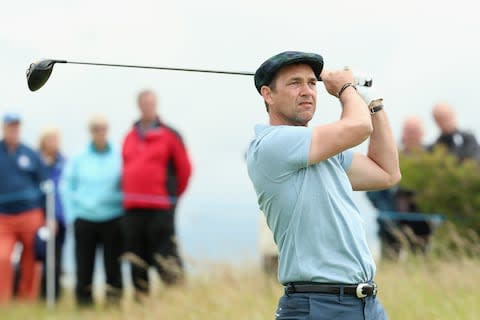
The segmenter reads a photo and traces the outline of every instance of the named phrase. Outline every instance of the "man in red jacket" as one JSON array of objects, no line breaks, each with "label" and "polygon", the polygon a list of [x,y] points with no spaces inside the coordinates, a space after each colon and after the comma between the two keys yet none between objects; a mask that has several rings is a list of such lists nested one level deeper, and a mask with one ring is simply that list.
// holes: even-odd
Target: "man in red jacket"
[{"label": "man in red jacket", "polygon": [[154,92],[147,90],[140,93],[137,100],[141,115],[140,119],[126,136],[123,146],[123,168],[122,187],[124,195],[126,248],[132,265],[132,276],[137,295],[148,294],[149,286],[147,268],[152,265],[156,267],[165,284],[170,285],[179,283],[183,278],[183,266],[176,246],[174,215],[176,204],[186,188],[191,174],[191,166],[187,152],[180,136],[176,131],[163,123],[157,115],[157,100]]}]

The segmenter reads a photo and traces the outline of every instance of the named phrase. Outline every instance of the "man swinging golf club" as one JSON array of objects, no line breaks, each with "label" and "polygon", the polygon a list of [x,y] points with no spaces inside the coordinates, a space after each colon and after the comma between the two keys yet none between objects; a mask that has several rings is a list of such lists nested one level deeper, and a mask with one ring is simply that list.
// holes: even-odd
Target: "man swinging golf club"
[{"label": "man swinging golf club", "polygon": [[[397,183],[400,179],[397,149],[381,99],[366,101],[357,92],[351,70],[331,71],[323,70],[323,58],[317,54],[297,52],[283,52],[265,61],[255,73],[255,86],[264,99],[270,121],[270,125],[256,125],[255,136],[248,149],[247,160],[248,172],[256,191],[260,208],[265,214],[279,249],[279,280],[285,287],[285,294],[280,300],[275,319],[326,319],[330,320],[387,319],[381,304],[376,297],[377,287],[373,281],[375,273],[375,265],[368,247],[360,213],[353,200],[353,190],[365,190],[387,188]],[[317,82],[321,78],[328,93],[338,98],[342,108],[340,119],[330,124],[307,127],[316,110]],[[365,141],[369,136],[370,141],[367,155],[353,152],[349,149]]]}]

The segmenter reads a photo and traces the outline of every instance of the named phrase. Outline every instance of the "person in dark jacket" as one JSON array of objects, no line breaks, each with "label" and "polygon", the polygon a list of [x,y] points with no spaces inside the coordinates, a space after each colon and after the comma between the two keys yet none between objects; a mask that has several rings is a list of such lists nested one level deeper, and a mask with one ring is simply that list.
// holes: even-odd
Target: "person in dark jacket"
[{"label": "person in dark jacket", "polygon": [[433,109],[433,117],[437,125],[441,132],[440,135],[430,148],[432,149],[439,145],[443,145],[447,148],[449,152],[456,156],[461,161],[468,159],[473,159],[480,163],[480,148],[476,139],[472,133],[458,129],[456,116],[452,107],[446,103],[437,103]]},{"label": "person in dark jacket", "polygon": [[183,278],[183,271],[182,262],[178,252],[175,235],[175,209],[179,199],[186,189],[191,172],[191,166],[187,151],[178,132],[161,121],[157,114],[157,101],[154,92],[147,90],[138,94],[138,101],[141,117],[135,124],[124,140],[122,153],[123,158],[122,187],[124,198],[123,204],[126,211],[124,232],[126,241],[127,256],[131,258],[133,282],[136,290],[136,296],[140,297],[148,293],[149,285],[147,270],[149,266],[155,266],[163,282],[168,285],[178,284]]},{"label": "person in dark jacket", "polygon": [[9,113],[3,117],[3,138],[0,142],[0,269],[0,305],[11,301],[13,296],[14,282],[14,270],[11,260],[12,253],[17,242],[21,242],[23,247],[20,263],[20,277],[18,287],[18,298],[22,300],[33,300],[37,298],[40,279],[40,266],[35,262],[34,240],[37,230],[44,224],[43,197],[41,186],[47,179],[47,173],[44,165],[38,154],[20,141],[20,134],[21,120],[19,114]]},{"label": "person in dark jacket", "polygon": [[[60,278],[62,270],[62,251],[65,240],[66,228],[65,219],[59,189],[59,182],[65,163],[65,159],[60,150],[60,133],[58,129],[53,127],[43,129],[39,139],[39,152],[47,168],[49,179],[54,183],[55,213],[55,225],[53,229],[55,230],[55,298],[58,299],[61,293]],[[44,264],[41,288],[41,294],[42,298],[46,298],[46,261],[43,260]]]}]

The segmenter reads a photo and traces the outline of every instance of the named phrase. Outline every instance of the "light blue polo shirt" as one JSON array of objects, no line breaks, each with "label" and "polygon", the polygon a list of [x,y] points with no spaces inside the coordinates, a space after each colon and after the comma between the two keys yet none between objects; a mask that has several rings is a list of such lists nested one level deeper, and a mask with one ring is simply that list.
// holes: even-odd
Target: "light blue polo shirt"
[{"label": "light blue polo shirt", "polygon": [[355,284],[372,280],[375,273],[375,263],[368,247],[362,219],[358,209],[353,201],[353,191],[346,172],[351,165],[353,154],[349,149],[315,165],[307,165],[312,136],[312,129],[305,127],[256,125],[255,130],[255,139],[251,142],[247,154],[248,172],[256,191],[260,208],[266,216],[267,222],[273,233],[275,241],[279,249],[279,281],[284,284],[290,282],[303,281],[329,283]]}]

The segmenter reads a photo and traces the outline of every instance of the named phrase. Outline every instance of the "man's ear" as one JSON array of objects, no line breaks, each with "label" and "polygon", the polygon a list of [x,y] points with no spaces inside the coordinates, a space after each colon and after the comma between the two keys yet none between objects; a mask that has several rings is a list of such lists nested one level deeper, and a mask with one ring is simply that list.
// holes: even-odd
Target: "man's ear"
[{"label": "man's ear", "polygon": [[270,105],[273,103],[272,95],[272,91],[270,87],[265,85],[261,87],[261,94],[267,104]]}]

